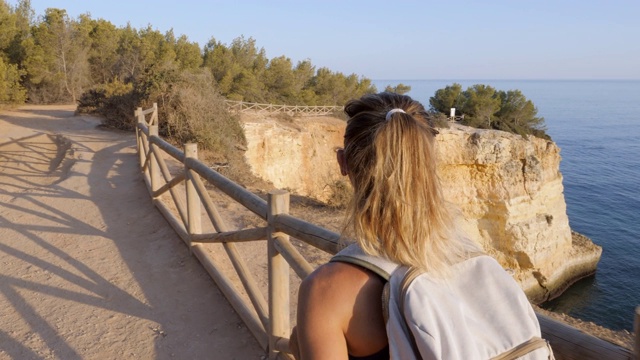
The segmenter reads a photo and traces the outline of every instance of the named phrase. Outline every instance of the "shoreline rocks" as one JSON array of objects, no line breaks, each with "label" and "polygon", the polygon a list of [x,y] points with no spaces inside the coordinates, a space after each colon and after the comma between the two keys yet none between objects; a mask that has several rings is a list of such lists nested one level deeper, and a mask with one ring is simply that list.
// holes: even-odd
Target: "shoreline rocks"
[{"label": "shoreline rocks", "polygon": [[583,279],[594,275],[602,253],[602,248],[596,245],[587,237],[572,230],[572,238],[573,242],[571,252],[563,266],[555,271],[550,279],[536,273],[532,274],[537,281],[536,283],[532,284],[527,288],[523,287],[530,301],[535,304],[540,304],[553,299],[559,296],[573,284]]}]

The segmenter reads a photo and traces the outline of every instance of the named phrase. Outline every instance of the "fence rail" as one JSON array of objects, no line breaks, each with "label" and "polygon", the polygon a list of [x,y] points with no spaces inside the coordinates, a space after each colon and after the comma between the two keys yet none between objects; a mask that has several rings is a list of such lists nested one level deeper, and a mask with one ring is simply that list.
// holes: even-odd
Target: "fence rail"
[{"label": "fence rail", "polygon": [[326,116],[343,110],[343,106],[313,106],[291,105],[285,105],[263,104],[239,101],[226,100],[225,102],[230,110],[240,112],[252,112],[273,114],[274,113],[285,113],[290,115],[305,116]]},{"label": "fence rail", "polygon": [[[135,112],[138,121],[136,130],[139,159],[144,180],[155,205],[205,268],[261,346],[268,354],[269,359],[290,359],[288,337],[291,330],[289,296],[289,285],[290,267],[302,279],[314,269],[288,240],[291,236],[334,255],[341,247],[338,234],[313,224],[289,215],[289,193],[279,190],[271,192],[266,201],[216,172],[198,160],[197,145],[185,144],[183,150],[178,149],[158,136],[158,122],[157,107],[154,103],[153,108],[145,110],[138,108]],[[587,334],[567,325],[537,313],[544,337],[550,341],[557,359],[633,359],[632,351]],[[220,215],[205,186],[203,179],[264,220],[266,226],[243,230],[229,229]],[[267,241],[268,257],[268,303],[264,298],[244,259],[240,255],[235,242]],[[248,303],[222,268],[205,249],[205,243],[221,243],[249,299]],[[183,169],[176,175],[172,175],[165,161],[166,156],[182,163]],[[203,234],[202,208],[216,232]],[[640,306],[636,311],[636,352],[639,346],[638,327],[640,323]],[[177,185],[184,183],[184,191],[178,191]]]}]

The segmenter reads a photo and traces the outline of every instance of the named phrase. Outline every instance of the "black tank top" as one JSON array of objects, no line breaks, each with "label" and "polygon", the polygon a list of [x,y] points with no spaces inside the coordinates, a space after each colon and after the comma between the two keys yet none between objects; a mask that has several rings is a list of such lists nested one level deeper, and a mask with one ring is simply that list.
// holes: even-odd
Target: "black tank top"
[{"label": "black tank top", "polygon": [[350,355],[349,356],[349,360],[387,360],[390,358],[389,355],[389,349],[388,344],[387,346],[378,352],[374,354],[366,356],[361,357],[357,357]]}]

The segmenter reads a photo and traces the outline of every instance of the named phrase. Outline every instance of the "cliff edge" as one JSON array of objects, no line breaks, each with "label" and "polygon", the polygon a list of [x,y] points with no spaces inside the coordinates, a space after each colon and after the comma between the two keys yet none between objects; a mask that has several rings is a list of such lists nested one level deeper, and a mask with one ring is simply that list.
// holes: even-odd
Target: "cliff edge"
[{"label": "cliff edge", "polygon": [[450,129],[442,129],[436,140],[440,164],[440,171],[445,197],[459,206],[463,214],[465,231],[506,268],[512,271],[515,279],[520,283],[532,302],[539,303],[558,295],[574,282],[595,272],[603,249],[584,236],[571,231],[563,191],[562,176],[559,169],[561,159],[559,147],[553,142],[531,136],[527,140],[518,135],[500,131],[477,129],[453,124]]},{"label": "cliff edge", "polygon": [[[479,129],[453,124],[449,129],[440,129],[437,141],[440,175],[446,199],[460,207],[464,230],[489,253],[511,272],[534,303],[540,303],[558,295],[574,282],[595,272],[603,249],[584,236],[571,231],[567,215],[560,169],[560,150],[554,142],[534,137],[524,138],[518,135],[500,131]],[[311,197],[324,201],[331,197],[334,185],[341,177],[336,166],[334,148],[342,146],[345,122],[335,118],[317,117],[283,121],[267,115],[243,114],[242,121],[247,141],[246,160],[255,175],[271,182],[278,188],[285,188],[299,195]]]}]

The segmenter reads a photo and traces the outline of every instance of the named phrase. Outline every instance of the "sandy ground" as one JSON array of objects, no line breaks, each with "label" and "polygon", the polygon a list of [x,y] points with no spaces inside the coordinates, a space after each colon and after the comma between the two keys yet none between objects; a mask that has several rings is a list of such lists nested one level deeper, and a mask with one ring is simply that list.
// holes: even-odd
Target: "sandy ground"
[{"label": "sandy ground", "polygon": [[40,106],[0,112],[0,359],[260,359],[264,353],[207,274],[152,204],[143,181],[138,172],[134,134],[99,129],[99,120],[86,116],[73,116],[73,106]]}]

